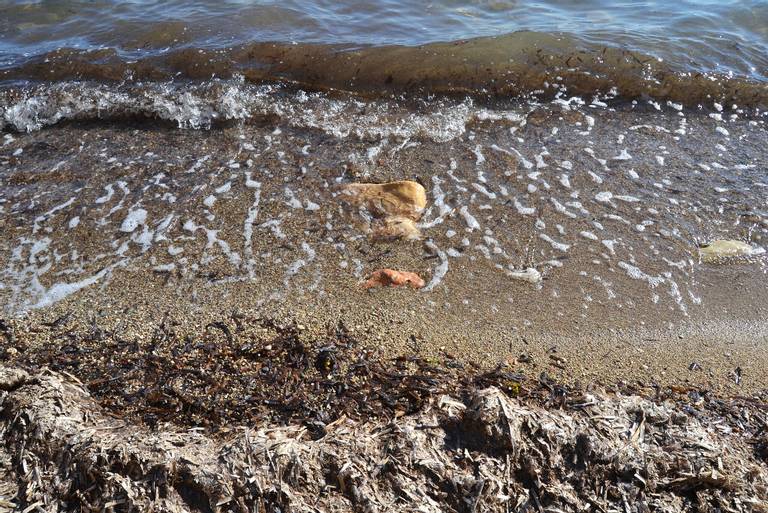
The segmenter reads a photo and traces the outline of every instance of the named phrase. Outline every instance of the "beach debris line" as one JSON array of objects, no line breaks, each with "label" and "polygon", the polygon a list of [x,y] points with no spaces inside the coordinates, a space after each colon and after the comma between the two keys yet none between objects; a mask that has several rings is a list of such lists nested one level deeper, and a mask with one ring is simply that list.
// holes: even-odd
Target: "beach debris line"
[{"label": "beach debris line", "polygon": [[425,287],[425,282],[418,274],[411,272],[399,271],[391,269],[378,269],[372,273],[370,277],[362,284],[363,288],[368,289],[377,287],[402,286],[408,286],[417,289]]},{"label": "beach debris line", "polygon": [[31,372],[0,365],[2,451],[10,463],[3,478],[17,490],[3,499],[18,511],[142,511],[279,512],[322,511],[350,512],[421,511],[427,513],[575,511],[700,511],[765,512],[768,495],[764,404],[745,400],[738,403],[699,398],[683,408],[668,398],[646,399],[636,395],[569,391],[542,377],[539,388],[550,391],[548,403],[514,396],[479,381],[464,393],[435,395],[413,412],[385,420],[338,417],[313,437],[305,424],[277,424],[264,420],[216,438],[197,430],[181,430],[171,425],[153,431],[106,413],[76,378],[47,370]]},{"label": "beach debris line", "polygon": [[699,255],[702,262],[707,263],[724,263],[747,259],[765,254],[765,249],[743,241],[735,240],[717,239],[699,246]]},{"label": "beach debris line", "polygon": [[374,239],[396,239],[415,240],[420,238],[420,231],[417,224],[426,205],[426,191],[422,185],[414,181],[406,180],[379,184],[369,183],[354,183],[344,185],[341,190],[343,199],[347,202],[362,209],[367,216],[371,218],[371,231]]},{"label": "beach debris line", "polygon": [[60,325],[40,328],[50,332],[53,342],[40,345],[30,343],[25,335],[16,339],[21,351],[4,362],[23,368],[46,368],[76,376],[102,406],[112,412],[154,428],[169,422],[182,427],[202,428],[211,433],[266,421],[281,423],[305,423],[313,435],[321,433],[324,425],[343,416],[354,419],[379,417],[388,418],[418,410],[426,399],[437,394],[474,386],[476,378],[484,386],[496,386],[508,391],[508,384],[523,378],[506,368],[489,374],[449,357],[442,367],[423,357],[410,355],[395,359],[383,359],[354,336],[343,323],[328,326],[322,334],[290,321],[283,322],[234,312],[206,325],[205,329],[195,333],[181,332],[174,317],[167,316],[153,327],[151,336],[141,340],[127,339],[122,331],[103,328],[96,321],[79,326],[65,319]]}]

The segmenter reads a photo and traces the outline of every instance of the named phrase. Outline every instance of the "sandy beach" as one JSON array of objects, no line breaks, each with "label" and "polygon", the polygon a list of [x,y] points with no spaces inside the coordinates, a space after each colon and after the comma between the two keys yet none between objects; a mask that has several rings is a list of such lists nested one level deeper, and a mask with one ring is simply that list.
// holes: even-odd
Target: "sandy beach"
[{"label": "sandy beach", "polygon": [[[436,512],[449,504],[453,511],[568,510],[628,501],[669,512],[715,504],[752,512],[765,497],[764,437],[768,319],[765,120],[749,111],[698,111],[652,102],[517,102],[487,108],[466,100],[417,105],[316,94],[271,92],[236,84],[195,93],[174,106],[162,95],[147,103],[155,114],[107,110],[94,120],[79,88],[15,104],[13,123],[54,124],[36,131],[5,133],[0,154],[0,304],[0,388],[6,444],[0,451],[0,492],[17,502],[0,502],[0,510],[19,504],[153,507],[165,511],[247,511],[256,503],[267,511],[411,509],[421,502]],[[379,207],[348,194],[398,180],[423,193],[424,205],[389,226]],[[200,106],[235,96],[257,103],[259,109],[238,122]],[[413,273],[415,286],[368,287],[383,271]],[[70,104],[70,121],[44,117]],[[38,483],[20,476],[24,466],[45,477]],[[64,483],[81,495],[61,496],[54,483]],[[582,480],[586,468],[602,476],[600,483]],[[408,238],[388,235],[390,227],[407,228]],[[307,479],[287,478],[280,465],[293,469]],[[377,460],[398,462],[375,470]]]},{"label": "sandy beach", "polygon": [[760,0],[614,2],[402,0],[157,1],[0,0],[0,513],[446,513],[768,513],[768,7]]},{"label": "sandy beach", "polygon": [[[94,324],[141,343],[167,317],[193,338],[211,322],[225,322],[233,312],[300,324],[310,340],[340,322],[382,356],[449,354],[488,368],[504,362],[536,374],[543,370],[569,382],[609,384],[618,381],[699,387],[731,393],[756,392],[765,389],[766,263],[763,256],[713,264],[700,261],[699,246],[715,239],[743,239],[760,249],[768,232],[760,171],[765,165],[763,121],[731,119],[725,126],[711,116],[625,104],[617,108],[566,106],[521,106],[498,113],[502,121],[484,121],[488,111],[461,105],[420,112],[393,110],[386,125],[362,127],[369,132],[394,129],[413,136],[329,136],[351,120],[346,115],[324,120],[317,129],[297,126],[307,122],[288,117],[206,131],[167,130],[160,124],[69,123],[35,133],[8,135],[3,149],[4,297],[7,318],[16,332],[18,357],[40,345],[56,344],[56,330],[42,327],[63,318],[60,329],[76,330]],[[428,203],[420,241],[374,241],[365,214],[345,204],[338,188],[345,183],[410,179],[425,185]],[[426,280],[426,289],[361,289],[365,278],[381,267],[416,272]],[[514,269],[535,268],[544,278],[537,284],[514,278]]]}]

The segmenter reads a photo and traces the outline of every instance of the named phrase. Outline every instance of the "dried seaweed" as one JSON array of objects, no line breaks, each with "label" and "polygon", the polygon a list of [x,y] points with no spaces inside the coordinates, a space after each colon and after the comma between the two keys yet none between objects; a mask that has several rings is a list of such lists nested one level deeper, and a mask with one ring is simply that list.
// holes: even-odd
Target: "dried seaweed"
[{"label": "dried seaweed", "polygon": [[69,329],[64,322],[51,326],[53,342],[44,349],[26,348],[11,365],[0,366],[0,508],[34,511],[119,511],[194,512],[378,511],[527,512],[768,511],[768,405],[754,398],[724,398],[692,390],[659,389],[654,397],[643,397],[631,389],[607,391],[583,390],[563,386],[546,376],[526,377],[504,365],[487,371],[464,366],[450,357],[381,359],[356,342],[343,325],[333,326],[320,339],[304,336],[300,326],[235,315],[205,327],[198,340],[177,334],[167,317],[147,340],[126,340],[95,325]]},{"label": "dried seaweed", "polygon": [[[438,369],[435,361],[417,357],[386,360],[379,358],[351,337],[343,325],[330,326],[325,337],[306,341],[299,326],[293,323],[281,324],[271,319],[249,318],[234,313],[229,319],[209,323],[197,338],[175,333],[173,322],[166,318],[158,325],[149,340],[123,340],[119,333],[107,331],[93,324],[82,329],[52,334],[52,343],[32,346],[9,362],[32,371],[44,367],[77,375],[100,405],[116,414],[142,422],[152,427],[168,422],[184,427],[201,427],[210,432],[258,422],[303,423],[316,429],[343,416],[351,418],[391,418],[418,410],[430,397],[464,387],[468,378],[463,365],[446,356]],[[485,378],[485,383],[508,387],[509,376],[499,375],[497,379]]]},{"label": "dried seaweed", "polygon": [[768,498],[768,468],[748,437],[734,435],[734,424],[725,417],[698,418],[679,413],[673,404],[620,395],[584,395],[561,409],[545,408],[508,396],[495,387],[474,390],[465,401],[447,396],[437,397],[415,413],[387,421],[353,420],[343,417],[325,426],[323,436],[312,440],[306,427],[264,424],[232,431],[227,439],[215,440],[196,430],[184,431],[170,427],[156,433],[106,414],[78,382],[47,370],[34,376],[0,366],[0,381],[17,383],[3,392],[0,425],[18,492],[12,499],[21,511],[268,511],[452,511],[459,512],[554,511],[765,511]]}]

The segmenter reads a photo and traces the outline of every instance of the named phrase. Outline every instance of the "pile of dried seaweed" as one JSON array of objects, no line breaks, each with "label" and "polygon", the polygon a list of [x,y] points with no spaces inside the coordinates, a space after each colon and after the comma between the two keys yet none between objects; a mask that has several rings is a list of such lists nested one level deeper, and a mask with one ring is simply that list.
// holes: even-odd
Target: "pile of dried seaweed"
[{"label": "pile of dried seaweed", "polygon": [[446,354],[439,361],[413,357],[384,360],[357,343],[342,326],[332,326],[324,337],[308,336],[300,326],[235,315],[207,327],[196,339],[176,332],[168,319],[147,339],[127,340],[94,324],[73,327],[65,317],[39,329],[50,331],[49,344],[27,344],[23,332],[4,322],[0,327],[6,342],[6,363],[0,369],[0,510],[41,511],[436,511],[474,512],[540,511],[768,511],[768,404],[754,399],[725,399],[693,391],[658,390],[646,399],[632,389],[584,390],[557,385],[543,375],[532,380],[503,367],[489,372],[463,366]]},{"label": "pile of dried seaweed", "polygon": [[74,379],[48,370],[34,374],[0,365],[0,430],[4,452],[10,456],[10,470],[0,480],[18,489],[11,499],[19,511],[137,511],[178,512],[395,511],[454,512],[687,511],[768,512],[768,465],[766,461],[766,412],[763,404],[748,403],[727,415],[703,408],[695,416],[670,401],[661,402],[619,394],[596,393],[566,396],[560,407],[542,407],[533,401],[510,397],[495,387],[470,390],[464,399],[443,395],[424,402],[416,412],[387,420],[353,420],[343,416],[324,426],[323,436],[312,438],[302,425],[280,426],[267,422],[234,430],[226,437],[213,438],[196,429],[153,430],[108,415]]}]

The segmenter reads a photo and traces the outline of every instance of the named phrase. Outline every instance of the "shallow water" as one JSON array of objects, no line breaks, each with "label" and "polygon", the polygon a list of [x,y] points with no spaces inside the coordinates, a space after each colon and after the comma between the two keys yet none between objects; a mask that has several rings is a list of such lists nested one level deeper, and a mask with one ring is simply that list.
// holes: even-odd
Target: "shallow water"
[{"label": "shallow water", "polygon": [[133,57],[179,48],[219,48],[262,41],[337,44],[360,46],[406,45],[410,46],[527,31],[564,35],[574,43],[624,48],[659,57],[691,70],[729,72],[764,78],[768,46],[768,5],[761,1],[711,1],[707,0],[620,2],[602,0],[518,2],[514,0],[434,1],[427,3],[390,0],[373,2],[356,0],[334,1],[232,1],[218,2],[154,1],[128,2],[95,1],[3,1],[0,6],[0,50],[6,65],[26,56],[40,54],[60,47],[85,48],[115,48]]},{"label": "shallow water", "polygon": [[619,95],[631,97],[646,95],[684,101],[691,89],[694,100],[735,96],[739,103],[765,104],[768,59],[768,3],[756,1],[614,2],[592,0],[573,2],[518,2],[510,0],[461,2],[442,0],[425,4],[397,1],[291,2],[26,2],[0,1],[0,82],[11,83],[91,78],[99,81],[199,79],[240,75],[255,82],[286,79],[310,87],[370,91],[469,92],[519,95],[559,85],[577,93],[616,89]]},{"label": "shallow water", "polygon": [[[649,324],[715,311],[727,304],[764,308],[762,296],[743,291],[764,288],[767,269],[764,255],[728,266],[711,265],[700,260],[697,245],[719,239],[743,239],[761,250],[768,244],[768,210],[764,119],[748,119],[738,108],[703,114],[650,101],[613,108],[596,99],[588,105],[576,98],[543,105],[514,103],[490,110],[467,101],[433,101],[417,106],[395,101],[363,101],[222,82],[219,89],[186,89],[186,103],[175,103],[179,94],[161,89],[112,99],[121,108],[149,109],[172,123],[139,123],[121,118],[99,121],[86,111],[83,123],[72,124],[55,117],[67,103],[65,87],[51,109],[53,127],[28,134],[7,134],[2,147],[0,210],[6,217],[6,235],[0,242],[0,295],[9,312],[45,307],[86,289],[116,283],[109,296],[131,290],[115,276],[159,275],[178,286],[228,297],[244,286],[251,306],[298,300],[306,304],[355,297],[359,281],[380,266],[418,271],[429,284],[414,302],[424,312],[452,308],[470,318],[500,315],[494,323],[547,323],[632,315],[638,307]],[[418,179],[428,191],[428,206],[421,223],[423,243],[376,243],[369,240],[364,216],[344,208],[337,186],[354,181],[382,181]],[[544,283],[519,278],[528,267],[545,275]],[[213,120],[220,123],[211,130],[178,130],[175,125],[205,127]],[[20,104],[18,123],[31,119],[23,115],[30,102]],[[729,286],[733,279],[745,281],[738,290]],[[103,99],[105,92],[97,88],[92,96]],[[43,98],[36,106],[46,115]]]},{"label": "shallow water", "polygon": [[[130,306],[152,286],[151,303],[174,296],[173,305],[210,304],[317,307],[319,320],[360,300],[358,282],[378,266],[414,270],[428,282],[422,294],[395,297],[415,315],[455,328],[471,322],[498,335],[511,326],[579,330],[584,325],[650,325],[719,315],[725,306],[739,319],[765,318],[766,255],[722,267],[699,261],[698,244],[734,238],[763,251],[768,244],[766,117],[764,4],[649,3],[641,16],[636,6],[583,2],[578,4],[434,3],[421,10],[396,4],[290,4],[12,3],[5,3],[1,26],[5,60],[0,95],[0,308],[11,315],[89,298]],[[422,222],[423,243],[378,244],[368,240],[364,221],[340,205],[335,187],[350,181],[419,180],[427,189],[429,206]],[[379,303],[373,293],[365,298],[375,310]]]}]

